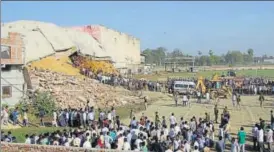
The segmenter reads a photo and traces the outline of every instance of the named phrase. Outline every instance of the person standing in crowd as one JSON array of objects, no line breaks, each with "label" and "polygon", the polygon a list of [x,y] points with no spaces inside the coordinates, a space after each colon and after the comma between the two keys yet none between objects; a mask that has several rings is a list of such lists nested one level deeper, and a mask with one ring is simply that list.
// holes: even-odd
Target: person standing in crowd
[{"label": "person standing in crowd", "polygon": [[258,134],[258,124],[255,124],[253,128],[252,129],[253,144],[253,150],[257,150],[258,148],[258,142],[257,138]]},{"label": "person standing in crowd", "polygon": [[23,126],[26,127],[28,126],[28,114],[27,116],[28,109],[24,109],[26,110],[23,110]]},{"label": "person standing in crowd", "polygon": [[240,105],[241,99],[241,97],[238,93],[237,97],[236,101],[237,99],[237,109],[241,109],[241,103]]},{"label": "person standing in crowd", "polygon": [[217,105],[217,103],[214,108],[215,122],[216,123],[218,123],[218,119],[219,111]]},{"label": "person standing in crowd", "polygon": [[44,126],[44,119],[43,121],[45,114],[45,110],[42,108],[40,108],[39,112],[40,122],[40,126]]},{"label": "person standing in crowd", "polygon": [[199,89],[197,92],[197,103],[201,103],[201,97],[202,99],[201,94],[200,90]]},{"label": "person standing in crowd", "polygon": [[271,128],[273,131],[274,127],[274,119],[273,110],[270,111],[270,116]]},{"label": "person standing in crowd", "polygon": [[272,146],[273,140],[273,131],[271,127],[272,126],[267,126],[266,135],[266,140],[267,146],[269,151],[272,152],[273,150],[273,144]]},{"label": "person standing in crowd", "polygon": [[190,94],[188,94],[187,97],[188,101],[187,99],[187,103],[190,109],[191,103],[190,97],[191,99]]},{"label": "person standing in crowd", "polygon": [[177,121],[176,120],[176,116],[175,118],[174,113],[172,113],[170,117],[170,125],[173,125],[174,126]]},{"label": "person standing in crowd", "polygon": [[175,103],[176,108],[178,105],[178,93],[176,92],[174,92],[173,95]]},{"label": "person standing in crowd", "polygon": [[53,112],[53,117],[52,126],[57,127],[58,127],[57,120],[57,113],[55,109]]},{"label": "person standing in crowd", "polygon": [[130,110],[129,118],[132,119],[134,114],[133,113],[133,109]]},{"label": "person standing in crowd", "polygon": [[183,96],[183,106],[186,106],[187,104],[187,99],[188,101],[187,96],[185,93]]},{"label": "person standing in crowd", "polygon": [[144,98],[144,105],[146,111],[148,107],[148,100],[146,95]]},{"label": "person standing in crowd", "polygon": [[259,99],[261,109],[263,107],[263,103],[265,99],[262,92],[260,92]]},{"label": "person standing in crowd", "polygon": [[245,152],[245,148],[246,138],[246,132],[245,132],[243,127],[241,127],[239,133],[238,131],[238,135],[240,150],[243,152]]},{"label": "person standing in crowd", "polygon": [[2,108],[1,115],[1,124],[6,125],[8,124],[9,115],[8,110],[8,106],[6,106]]},{"label": "person standing in crowd", "polygon": [[12,113],[12,115],[13,125],[17,125],[18,123],[18,115],[19,117],[18,107],[16,107]]},{"label": "person standing in crowd", "polygon": [[215,148],[217,152],[224,152],[225,149],[224,144],[225,146],[223,139],[223,137],[221,136],[219,136],[219,140],[220,141],[216,142],[216,148]]},{"label": "person standing in crowd", "polygon": [[236,139],[233,137],[231,141],[231,148],[230,152],[240,152],[240,148],[238,143]]},{"label": "person standing in crowd", "polygon": [[210,96],[210,94],[208,90],[206,93],[206,103],[211,103]]},{"label": "person standing in crowd", "polygon": [[263,127],[262,129],[260,125],[258,128],[257,135],[257,139],[259,148],[259,152],[264,152],[264,132]]},{"label": "person standing in crowd", "polygon": [[232,104],[234,108],[236,106],[237,96],[235,92],[233,92],[232,97]]}]

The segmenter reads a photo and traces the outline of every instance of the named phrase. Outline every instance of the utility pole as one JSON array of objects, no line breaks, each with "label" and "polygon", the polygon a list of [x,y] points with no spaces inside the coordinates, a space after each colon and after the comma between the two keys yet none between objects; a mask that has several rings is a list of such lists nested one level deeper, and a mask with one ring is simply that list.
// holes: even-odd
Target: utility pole
[{"label": "utility pole", "polygon": [[[2,126],[2,47],[1,45],[0,58],[0,67],[1,65],[0,74],[0,137],[2,137],[2,132],[1,134]],[[1,150],[1,146],[2,144],[0,139],[0,141],[0,152]]]},{"label": "utility pole", "polygon": [[192,68],[193,78],[194,76],[194,67],[195,57],[193,57],[192,62]]}]

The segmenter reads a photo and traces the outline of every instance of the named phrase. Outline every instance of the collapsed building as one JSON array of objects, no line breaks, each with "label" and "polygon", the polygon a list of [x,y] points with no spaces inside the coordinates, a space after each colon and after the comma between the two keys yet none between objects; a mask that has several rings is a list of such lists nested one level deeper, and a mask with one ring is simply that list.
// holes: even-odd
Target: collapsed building
[{"label": "collapsed building", "polygon": [[13,105],[17,103],[24,94],[25,90],[32,88],[36,84],[40,84],[42,79],[40,78],[30,77],[36,74],[31,74],[32,68],[37,68],[51,71],[52,72],[60,72],[66,75],[73,76],[79,76],[79,70],[73,67],[70,62],[69,57],[76,52],[90,57],[94,59],[106,58],[111,61],[118,70],[122,73],[132,72],[131,73],[140,71],[141,56],[140,53],[140,42],[137,38],[112,30],[100,25],[74,28],[64,28],[51,23],[32,21],[18,21],[14,22],[1,24],[1,68],[2,72],[1,79],[2,84],[1,88],[2,100],[5,104]]}]

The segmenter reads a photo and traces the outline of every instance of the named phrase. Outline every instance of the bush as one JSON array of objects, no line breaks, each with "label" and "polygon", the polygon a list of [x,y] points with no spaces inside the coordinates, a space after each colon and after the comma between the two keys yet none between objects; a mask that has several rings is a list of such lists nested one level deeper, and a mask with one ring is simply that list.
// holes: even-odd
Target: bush
[{"label": "bush", "polygon": [[36,92],[31,99],[23,99],[16,105],[21,113],[25,110],[27,109],[29,115],[37,115],[39,114],[39,110],[42,109],[45,111],[46,115],[51,115],[54,109],[55,111],[56,109],[56,107],[55,100],[52,95],[48,92]]}]

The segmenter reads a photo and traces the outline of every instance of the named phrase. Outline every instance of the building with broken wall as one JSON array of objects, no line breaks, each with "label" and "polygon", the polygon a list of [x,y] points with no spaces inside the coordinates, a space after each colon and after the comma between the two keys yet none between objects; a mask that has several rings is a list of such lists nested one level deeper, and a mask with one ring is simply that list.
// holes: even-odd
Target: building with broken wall
[{"label": "building with broken wall", "polygon": [[[141,61],[141,57],[140,40],[134,37],[106,27],[101,25],[87,25],[89,26],[76,27],[72,27],[72,30],[73,29],[87,33],[90,35],[99,42],[101,46],[100,47],[105,51],[107,55],[111,57],[114,62],[116,68],[121,69],[128,69],[132,71],[133,72],[137,72],[140,67]],[[97,55],[96,52],[95,55]]]},{"label": "building with broken wall", "polygon": [[22,67],[24,64],[25,53],[23,41],[21,35],[17,33],[10,33],[5,37],[1,38],[1,92],[2,104],[14,105],[19,102],[21,98],[24,94],[24,90],[25,86],[24,78],[22,70]]},{"label": "building with broken wall", "polygon": [[[6,52],[10,52],[10,57],[2,55],[8,59],[2,59],[3,63],[1,64],[3,72],[2,73],[3,79],[1,79],[3,86],[2,88],[3,102],[12,105],[16,104],[23,95],[24,85],[24,79],[22,70],[22,66],[43,58],[55,54],[56,60],[59,58],[57,54],[64,54],[68,56],[74,52],[71,50],[78,50],[82,53],[87,55],[101,57],[109,57],[114,61],[117,68],[124,69],[123,73],[128,71],[128,67],[131,68],[131,72],[137,72],[140,64],[140,41],[133,37],[108,28],[103,26],[95,25],[97,26],[90,26],[91,32],[87,32],[87,30],[77,30],[70,28],[65,28],[54,25],[56,24],[34,21],[27,21],[24,20],[1,24],[1,43]],[[14,50],[18,50],[14,55]],[[17,33],[15,34],[10,34],[11,33]],[[20,47],[21,49],[21,55],[20,52]]]}]

